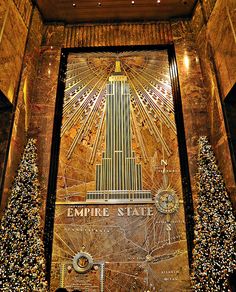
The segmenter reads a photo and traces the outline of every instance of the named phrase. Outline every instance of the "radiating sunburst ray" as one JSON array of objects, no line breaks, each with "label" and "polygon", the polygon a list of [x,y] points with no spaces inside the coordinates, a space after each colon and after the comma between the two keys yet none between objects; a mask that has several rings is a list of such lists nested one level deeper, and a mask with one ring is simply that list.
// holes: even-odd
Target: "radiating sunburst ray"
[{"label": "radiating sunburst ray", "polygon": [[[161,108],[159,105],[159,110],[161,111],[161,115],[163,115],[166,117],[168,112],[173,112],[173,103],[166,97],[166,93],[163,92],[154,86],[152,80],[154,79],[156,83],[157,82],[161,83],[160,79],[158,81],[151,76],[152,75],[145,73],[147,72],[141,72],[132,68],[129,69],[134,73],[130,75],[139,83],[146,93],[147,97],[150,97],[152,101],[154,96],[158,98],[156,101],[159,101]],[[169,121],[169,123],[173,124],[174,127],[174,123],[170,120]],[[165,106],[164,108],[161,102],[163,102]],[[156,106],[154,102],[154,107],[158,106],[158,103]],[[167,119],[169,119],[170,118],[168,116]],[[176,127],[172,128],[175,129],[175,128]]]},{"label": "radiating sunburst ray", "polygon": [[157,142],[159,142],[160,141],[167,155],[169,156],[171,155],[171,151],[168,146],[161,134],[157,126],[153,121],[150,116],[148,111],[145,105],[145,102],[143,98],[143,92],[136,88],[136,87],[132,80],[130,79],[131,90],[133,91],[135,99],[135,101],[138,105],[138,107],[140,111],[143,115],[144,119],[147,123],[151,134],[153,134]]},{"label": "radiating sunburst ray", "polygon": [[[71,54],[67,67],[66,78],[66,86],[64,98],[63,115],[63,122],[61,132],[61,136],[68,132],[72,127],[76,126],[77,131],[73,138],[67,154],[67,158],[71,157],[79,143],[87,136],[92,128],[95,133],[94,140],[92,144],[92,151],[90,157],[90,163],[93,164],[100,144],[102,134],[104,129],[105,119],[104,111],[105,105],[105,87],[109,76],[114,69],[115,64],[115,60],[120,59],[124,74],[126,74],[130,83],[132,112],[131,116],[133,133],[140,148],[142,157],[146,164],[148,157],[147,150],[145,149],[143,133],[141,129],[144,124],[155,139],[161,145],[168,157],[172,154],[165,137],[164,137],[158,125],[162,122],[176,134],[176,129],[174,119],[174,109],[171,88],[166,60],[166,55],[157,59],[153,51],[145,51],[139,52],[133,51],[117,53],[99,53]],[[165,64],[165,66],[160,65]]]},{"label": "radiating sunburst ray", "polygon": [[94,87],[87,92],[89,93],[85,96],[84,97],[79,105],[77,105],[76,109],[69,117],[63,125],[62,128],[61,135],[62,135],[67,131],[81,118],[81,114],[89,107],[96,103],[96,100],[99,99],[100,101],[100,92],[102,92],[104,90],[104,86],[99,87],[101,88],[99,92],[98,88],[97,90],[97,86],[102,85],[103,78],[100,78]]},{"label": "radiating sunburst ray", "polygon": [[[138,90],[136,91],[141,92],[143,93],[138,95],[140,96],[140,97],[144,102],[145,106],[149,108],[149,111],[153,110],[157,118],[160,119],[169,127],[175,132],[176,132],[174,123],[170,118],[167,113],[169,110],[167,106],[163,107],[158,105],[159,104],[155,102],[152,95],[152,91],[150,92],[148,87],[149,86],[145,85],[149,83],[144,83],[141,81],[139,80],[142,79],[138,76],[131,73],[132,74],[130,74],[134,81],[134,85]],[[149,82],[147,81],[149,80],[145,79],[146,82]]]}]

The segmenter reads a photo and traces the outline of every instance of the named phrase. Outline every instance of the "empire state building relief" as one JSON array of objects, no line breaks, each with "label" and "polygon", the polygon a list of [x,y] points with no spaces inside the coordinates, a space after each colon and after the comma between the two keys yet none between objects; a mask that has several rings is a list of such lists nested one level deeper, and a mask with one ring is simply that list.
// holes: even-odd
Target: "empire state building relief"
[{"label": "empire state building relief", "polygon": [[115,71],[109,78],[106,91],[106,101],[105,110],[106,114],[105,125],[105,143],[106,147],[105,152],[102,153],[102,163],[96,165],[96,191],[87,193],[87,201],[102,200],[108,201],[113,200],[121,201],[138,200],[152,200],[151,192],[142,190],[142,168],[141,163],[137,164],[135,160],[135,153],[132,149],[131,113],[130,112],[130,89],[127,80],[127,76],[121,73],[120,61],[116,61]]},{"label": "empire state building relief", "polygon": [[51,279],[51,292],[60,286],[72,291],[76,289],[92,292],[127,291],[190,291],[185,221],[179,151],[175,119],[175,114],[170,77],[168,55],[166,50],[140,51],[69,53],[67,62],[63,103],[62,121],[56,196],[56,204],[54,225]]}]

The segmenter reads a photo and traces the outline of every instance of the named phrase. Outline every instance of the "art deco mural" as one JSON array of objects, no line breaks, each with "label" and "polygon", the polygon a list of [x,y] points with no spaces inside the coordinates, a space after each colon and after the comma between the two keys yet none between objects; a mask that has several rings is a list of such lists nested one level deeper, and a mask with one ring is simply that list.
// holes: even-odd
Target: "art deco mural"
[{"label": "art deco mural", "polygon": [[70,291],[76,288],[82,291],[190,291],[183,201],[174,108],[169,71],[167,50],[160,51],[142,51],[91,53],[70,53],[68,59],[65,86],[57,189],[56,212],[54,227],[53,254],[51,281],[52,292],[58,287],[65,287]]}]

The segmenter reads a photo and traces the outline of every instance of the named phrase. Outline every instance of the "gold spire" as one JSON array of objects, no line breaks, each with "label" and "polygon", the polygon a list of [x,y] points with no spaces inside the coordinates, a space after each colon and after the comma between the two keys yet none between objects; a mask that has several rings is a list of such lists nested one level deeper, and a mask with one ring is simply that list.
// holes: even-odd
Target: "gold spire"
[{"label": "gold spire", "polygon": [[121,66],[120,61],[117,60],[115,64],[115,73],[120,73],[121,71]]},{"label": "gold spire", "polygon": [[109,81],[127,81],[127,76],[123,75],[122,71],[121,70],[121,62],[118,60],[116,60],[115,63],[115,72],[109,77]]}]

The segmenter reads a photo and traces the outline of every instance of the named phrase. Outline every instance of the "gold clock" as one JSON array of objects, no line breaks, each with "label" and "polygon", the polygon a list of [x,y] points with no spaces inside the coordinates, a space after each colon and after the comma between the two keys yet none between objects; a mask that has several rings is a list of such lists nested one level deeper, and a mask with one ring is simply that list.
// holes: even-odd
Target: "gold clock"
[{"label": "gold clock", "polygon": [[176,212],[179,207],[179,201],[177,196],[174,190],[170,189],[168,190],[161,190],[157,192],[155,199],[155,203],[158,211],[164,214],[171,214],[175,212]]}]

